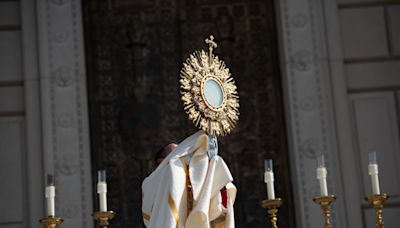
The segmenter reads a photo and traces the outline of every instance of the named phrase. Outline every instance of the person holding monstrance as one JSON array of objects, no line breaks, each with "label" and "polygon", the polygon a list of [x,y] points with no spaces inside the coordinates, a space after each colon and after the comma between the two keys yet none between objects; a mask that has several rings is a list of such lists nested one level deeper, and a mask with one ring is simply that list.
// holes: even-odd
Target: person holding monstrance
[{"label": "person holding monstrance", "polygon": [[212,36],[206,41],[210,45],[208,53],[203,51],[193,53],[184,64],[181,74],[181,86],[182,100],[189,117],[201,130],[182,141],[159,165],[142,183],[142,210],[144,225],[151,228],[173,228],[221,227],[230,228],[234,227],[234,215],[233,206],[236,195],[236,187],[232,184],[233,178],[224,160],[218,154],[217,136],[229,134],[238,121],[238,97],[234,81],[224,63],[211,53],[216,46]]}]

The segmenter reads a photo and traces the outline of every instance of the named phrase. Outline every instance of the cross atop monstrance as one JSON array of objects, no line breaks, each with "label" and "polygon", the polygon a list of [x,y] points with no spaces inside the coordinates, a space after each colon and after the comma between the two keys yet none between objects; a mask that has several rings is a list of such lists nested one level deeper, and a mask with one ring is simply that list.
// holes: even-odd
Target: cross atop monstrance
[{"label": "cross atop monstrance", "polygon": [[212,35],[210,35],[210,37],[205,39],[206,44],[210,45],[209,46],[209,49],[210,55],[215,47],[216,49],[218,45],[217,44],[214,40],[214,36]]}]

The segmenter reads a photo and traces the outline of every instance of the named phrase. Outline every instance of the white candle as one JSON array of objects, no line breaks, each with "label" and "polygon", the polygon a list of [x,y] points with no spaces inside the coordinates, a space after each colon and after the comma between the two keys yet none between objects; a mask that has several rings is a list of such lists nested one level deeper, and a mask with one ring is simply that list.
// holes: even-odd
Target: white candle
[{"label": "white candle", "polygon": [[98,171],[98,177],[97,192],[99,195],[99,209],[104,212],[107,211],[107,196],[106,198],[107,192],[106,173],[106,171],[105,170],[102,170]]},{"label": "white candle", "polygon": [[273,164],[271,159],[267,159],[269,160],[265,160],[265,167],[264,180],[266,184],[267,188],[268,199],[275,199],[274,181]]},{"label": "white candle", "polygon": [[378,166],[376,156],[376,152],[374,151],[369,153],[369,163],[368,170],[369,174],[371,177],[372,189],[372,193],[375,195],[379,195],[380,193],[380,189],[378,173]]},{"label": "white candle", "polygon": [[323,196],[328,196],[328,191],[326,178],[327,176],[327,170],[325,166],[324,156],[322,154],[318,159],[317,175],[317,179],[319,180],[320,190],[320,195]]},{"label": "white candle", "polygon": [[54,179],[53,175],[48,175],[47,185],[45,191],[45,195],[47,206],[47,216],[52,217],[56,216],[55,215],[55,190]]}]

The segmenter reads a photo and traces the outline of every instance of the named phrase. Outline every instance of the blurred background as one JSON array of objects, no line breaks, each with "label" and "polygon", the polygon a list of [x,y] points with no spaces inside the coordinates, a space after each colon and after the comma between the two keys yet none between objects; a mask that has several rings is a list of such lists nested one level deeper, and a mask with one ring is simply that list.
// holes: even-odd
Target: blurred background
[{"label": "blurred background", "polygon": [[334,227],[375,227],[374,211],[363,198],[372,193],[368,168],[368,152],[377,151],[381,190],[391,195],[383,210],[386,227],[396,227],[400,214],[399,93],[400,87],[400,0],[135,0],[0,0],[0,182],[0,228],[38,227],[38,219],[45,216],[44,196],[45,176],[54,173],[56,182],[56,214],[64,218],[63,227],[95,227],[90,214],[99,207],[96,190],[97,170],[105,169],[107,173],[109,208],[119,214],[110,227],[143,227],[141,208],[141,181],[155,169],[154,154],[168,142],[178,142],[197,131],[184,112],[179,91],[179,74],[182,64],[193,51],[207,49],[204,39],[213,33],[219,46],[214,52],[228,65],[237,85],[240,98],[240,121],[231,135],[219,138],[220,153],[231,170],[238,193],[235,205],[236,227],[271,227],[266,212],[258,203],[267,197],[264,179],[264,159],[274,159],[276,195],[284,199],[284,205],[279,211],[279,227],[322,227],[321,209],[311,199],[320,194],[316,174],[317,158],[323,154],[327,163],[329,192],[337,196],[332,215]]}]

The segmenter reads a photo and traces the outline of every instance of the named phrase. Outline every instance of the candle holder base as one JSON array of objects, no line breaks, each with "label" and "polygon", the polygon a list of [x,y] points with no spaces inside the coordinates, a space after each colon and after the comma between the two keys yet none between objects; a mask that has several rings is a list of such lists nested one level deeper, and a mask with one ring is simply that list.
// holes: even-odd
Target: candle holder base
[{"label": "candle holder base", "polygon": [[368,196],[365,198],[372,206],[376,211],[376,228],[384,228],[383,216],[382,215],[383,205],[385,201],[389,198],[387,194],[385,192],[384,194],[376,195],[372,195]]},{"label": "candle holder base", "polygon": [[115,217],[116,213],[112,211],[96,211],[98,212],[94,212],[92,215],[93,218],[98,221],[99,225],[103,228],[107,228],[109,225],[109,221],[113,219]]},{"label": "candle holder base", "polygon": [[45,227],[48,228],[56,228],[59,224],[63,223],[63,219],[59,218],[61,217],[50,216],[49,217],[43,218],[38,221]]},{"label": "candle holder base", "polygon": [[319,204],[323,212],[324,218],[324,227],[327,228],[333,228],[333,225],[332,225],[330,220],[331,216],[331,204],[336,200],[336,196],[332,195],[328,195],[330,196],[319,196],[314,198],[313,201],[318,204]]},{"label": "candle holder base", "polygon": [[275,198],[277,199],[270,199],[261,201],[260,204],[263,208],[266,208],[268,213],[270,217],[270,220],[273,228],[278,228],[277,223],[278,218],[277,217],[278,208],[283,204],[283,200],[279,198]]}]

